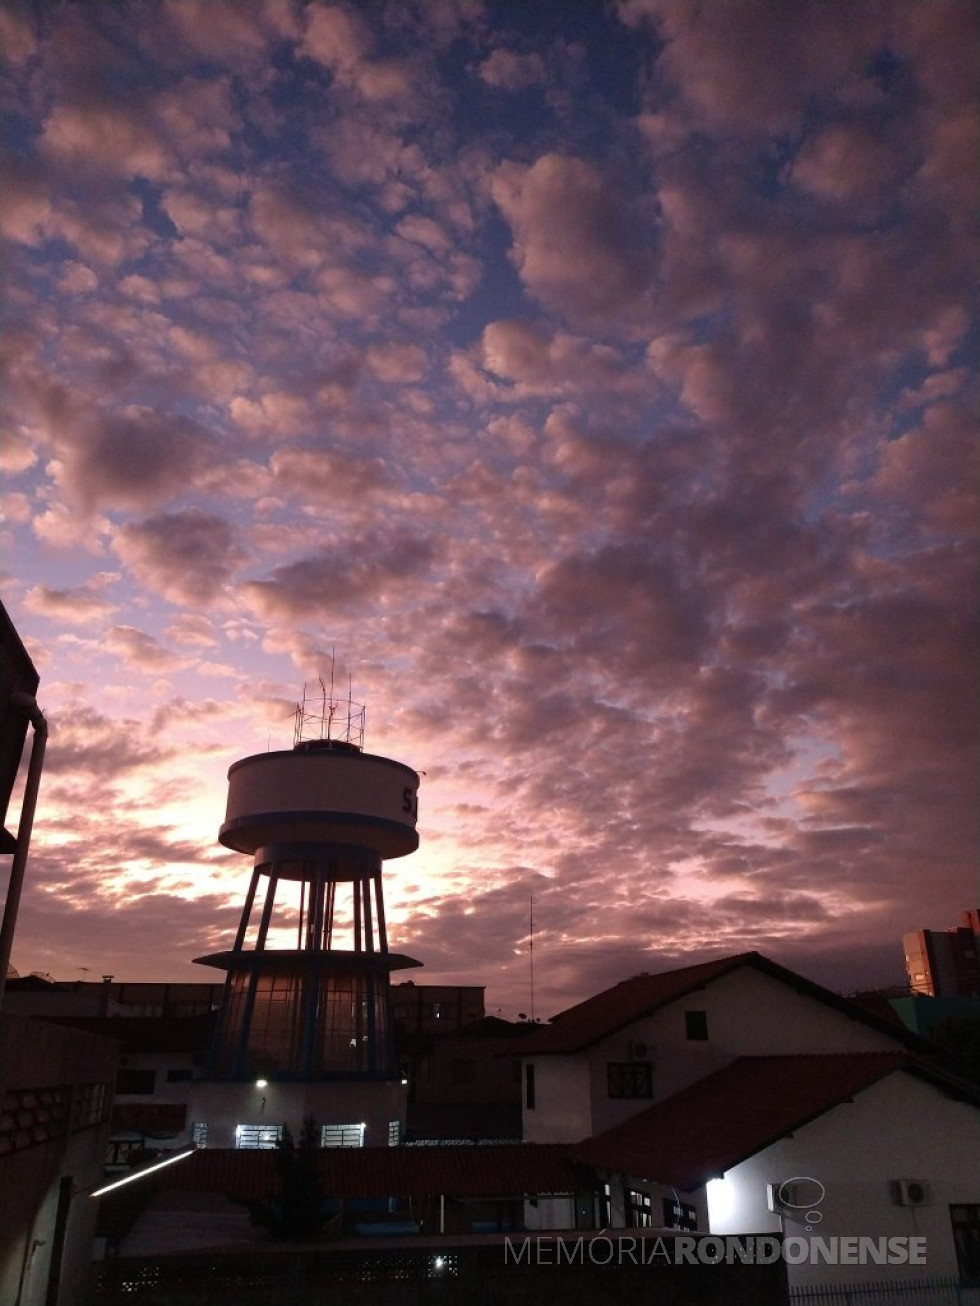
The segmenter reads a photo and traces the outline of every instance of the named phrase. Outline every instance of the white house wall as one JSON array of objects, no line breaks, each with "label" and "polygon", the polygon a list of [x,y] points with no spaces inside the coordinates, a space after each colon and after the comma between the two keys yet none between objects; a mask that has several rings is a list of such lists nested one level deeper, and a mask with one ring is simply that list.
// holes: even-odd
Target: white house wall
[{"label": "white house wall", "polygon": [[[780,1218],[767,1209],[767,1185],[809,1175],[827,1191],[815,1205],[820,1221],[786,1220],[785,1233],[813,1237],[927,1237],[927,1265],[919,1270],[905,1266],[790,1266],[790,1284],[916,1276],[956,1275],[957,1265],[949,1211],[950,1204],[980,1204],[980,1109],[951,1099],[936,1088],[903,1072],[897,1072],[738,1166],[707,1187],[711,1233],[779,1232]],[[889,1181],[914,1178],[931,1185],[931,1205],[914,1208],[893,1204]],[[820,1188],[812,1182],[803,1191],[819,1198]]]},{"label": "white house wall", "polygon": [[588,1061],[585,1057],[550,1056],[530,1059],[534,1068],[536,1108],[528,1109],[526,1103],[526,1078],[523,1117],[524,1141],[537,1143],[579,1141],[592,1134],[592,1111]]},{"label": "white house wall", "polygon": [[524,1222],[527,1230],[574,1230],[576,1222],[575,1217],[575,1201],[573,1196],[553,1196],[529,1199],[524,1202]]}]

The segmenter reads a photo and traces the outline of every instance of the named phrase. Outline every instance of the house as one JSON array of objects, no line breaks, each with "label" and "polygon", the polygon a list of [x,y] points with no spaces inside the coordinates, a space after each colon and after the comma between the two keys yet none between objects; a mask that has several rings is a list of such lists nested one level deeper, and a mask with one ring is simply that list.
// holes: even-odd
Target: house
[{"label": "house", "polygon": [[535,1028],[525,1022],[513,1023],[494,1016],[487,1016],[444,1034],[404,1036],[399,1040],[402,1067],[410,1080],[405,1141],[411,1143],[521,1141],[521,1065],[518,1047]]},{"label": "house", "polygon": [[[720,1234],[781,1232],[827,1239],[926,1238],[927,1272],[980,1280],[980,1092],[932,1066],[924,1041],[754,952],[663,973],[636,976],[565,1011],[523,1045],[525,1141],[574,1144],[569,1155],[594,1167],[601,1196],[600,1221],[612,1227],[670,1227]],[[790,1266],[791,1284],[910,1274],[910,1262],[879,1263],[882,1247],[864,1248],[865,1263],[837,1265],[839,1242],[797,1251],[820,1259]]]}]

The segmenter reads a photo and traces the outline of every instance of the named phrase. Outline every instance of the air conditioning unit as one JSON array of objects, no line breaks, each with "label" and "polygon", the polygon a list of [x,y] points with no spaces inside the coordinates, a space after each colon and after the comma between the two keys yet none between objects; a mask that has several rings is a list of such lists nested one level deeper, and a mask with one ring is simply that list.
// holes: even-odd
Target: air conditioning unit
[{"label": "air conditioning unit", "polygon": [[897,1205],[909,1207],[920,1207],[930,1205],[932,1201],[931,1185],[925,1181],[914,1179],[899,1179],[891,1181],[892,1200]]}]

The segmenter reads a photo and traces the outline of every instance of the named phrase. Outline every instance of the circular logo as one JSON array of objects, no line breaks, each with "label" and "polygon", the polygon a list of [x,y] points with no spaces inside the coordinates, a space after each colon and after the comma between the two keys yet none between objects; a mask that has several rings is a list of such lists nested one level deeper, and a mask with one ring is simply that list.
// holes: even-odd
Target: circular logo
[{"label": "circular logo", "polygon": [[811,1230],[814,1224],[821,1222],[823,1216],[816,1208],[823,1201],[826,1194],[826,1187],[813,1176],[790,1176],[780,1184],[777,1190],[777,1198],[780,1205],[786,1209],[800,1210],[805,1213],[803,1217],[807,1231]]}]

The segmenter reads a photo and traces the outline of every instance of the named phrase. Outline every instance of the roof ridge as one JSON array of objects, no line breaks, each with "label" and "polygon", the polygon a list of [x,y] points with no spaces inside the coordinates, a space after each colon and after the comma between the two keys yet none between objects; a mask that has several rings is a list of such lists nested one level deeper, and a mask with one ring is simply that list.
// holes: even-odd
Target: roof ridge
[{"label": "roof ridge", "polygon": [[816,1052],[770,1053],[744,1054],[734,1059],[738,1061],[770,1061],[811,1060],[886,1058],[906,1060],[915,1059],[915,1054],[908,1050],[898,1049],[866,1049],[860,1050]]}]

